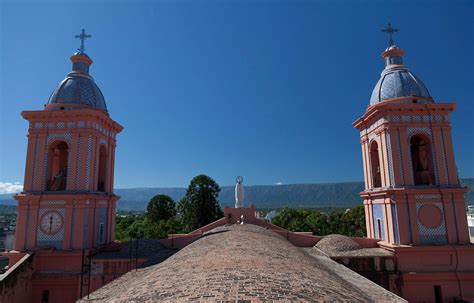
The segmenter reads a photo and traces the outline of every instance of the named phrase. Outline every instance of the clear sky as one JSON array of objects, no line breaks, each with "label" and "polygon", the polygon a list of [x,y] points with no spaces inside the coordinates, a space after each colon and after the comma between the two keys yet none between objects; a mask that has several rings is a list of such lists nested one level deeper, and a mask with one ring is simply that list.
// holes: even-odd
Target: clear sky
[{"label": "clear sky", "polygon": [[365,111],[373,88],[384,66],[380,56],[387,43],[387,36],[380,31],[389,21],[399,30],[394,39],[406,52],[404,63],[424,82],[436,101],[455,101],[459,106],[452,116],[456,159],[461,177],[474,177],[474,87],[473,83],[474,65],[474,1],[169,1],[16,1],[0,0],[0,90],[0,184],[23,182],[26,148],[27,122],[20,117],[21,110],[42,109],[55,87],[71,69],[69,58],[80,44],[74,37],[83,27],[93,36],[86,43],[86,51],[94,61],[90,70],[106,99],[110,115],[126,128],[118,137],[115,187],[186,186],[192,177],[201,173],[210,175],[221,185],[233,184],[236,175],[243,175],[246,184],[305,183],[359,181],[363,179],[361,152],[358,133],[350,124]]}]

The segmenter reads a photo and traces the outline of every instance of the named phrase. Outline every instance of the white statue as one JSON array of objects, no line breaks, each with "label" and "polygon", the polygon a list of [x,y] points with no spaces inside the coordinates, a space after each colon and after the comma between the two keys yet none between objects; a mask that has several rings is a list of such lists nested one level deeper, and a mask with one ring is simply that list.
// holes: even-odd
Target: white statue
[{"label": "white statue", "polygon": [[236,179],[235,194],[235,199],[236,203],[235,204],[235,208],[241,208],[243,207],[244,195],[243,178],[240,176],[239,175]]}]

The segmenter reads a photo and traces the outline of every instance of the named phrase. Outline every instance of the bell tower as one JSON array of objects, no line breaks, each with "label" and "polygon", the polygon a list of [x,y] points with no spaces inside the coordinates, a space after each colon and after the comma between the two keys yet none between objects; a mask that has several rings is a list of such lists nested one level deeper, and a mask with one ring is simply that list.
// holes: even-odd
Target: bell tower
[{"label": "bell tower", "polygon": [[[368,237],[380,239],[388,243],[421,245],[440,244],[469,243],[464,201],[464,193],[468,190],[460,186],[454,157],[453,143],[451,135],[450,114],[457,106],[453,103],[435,103],[424,84],[402,62],[404,50],[395,45],[390,37],[391,45],[381,54],[386,66],[372,93],[370,103],[365,114],[353,123],[360,132],[364,167],[365,189],[361,194],[365,204],[367,232]],[[389,27],[386,31],[393,33],[393,28]]]},{"label": "bell tower", "polygon": [[473,294],[470,289],[474,289],[474,269],[467,260],[474,258],[474,246],[469,244],[469,239],[464,198],[467,188],[461,186],[458,178],[451,132],[450,113],[456,108],[456,104],[434,102],[423,82],[412,73],[403,63],[404,50],[393,43],[392,34],[397,31],[389,25],[384,31],[390,35],[389,45],[382,54],[385,66],[371,96],[370,104],[363,116],[356,120],[352,125],[360,131],[364,173],[365,189],[360,195],[364,201],[367,237],[381,240],[380,246],[395,253],[397,257],[398,268],[403,275],[403,297],[411,302],[451,301],[454,297],[471,298]]},{"label": "bell tower", "polygon": [[20,113],[29,123],[26,166],[23,192],[14,197],[18,202],[18,212],[17,227],[14,246],[16,250],[36,250],[44,248],[52,248],[56,250],[74,250],[95,248],[114,240],[115,204],[118,198],[113,191],[116,136],[123,128],[109,116],[104,97],[88,71],[93,61],[84,51],[84,40],[90,37],[83,29],[81,34],[76,37],[81,39],[81,46],[71,58],[72,70],[53,92],[43,110],[27,111]]}]

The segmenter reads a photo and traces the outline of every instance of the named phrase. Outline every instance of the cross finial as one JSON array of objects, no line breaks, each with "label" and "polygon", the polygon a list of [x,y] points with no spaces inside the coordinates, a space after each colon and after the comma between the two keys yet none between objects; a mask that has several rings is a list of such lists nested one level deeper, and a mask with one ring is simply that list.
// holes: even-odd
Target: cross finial
[{"label": "cross finial", "polygon": [[393,28],[389,22],[387,28],[383,29],[382,28],[382,32],[386,32],[389,36],[389,46],[394,45],[393,36],[392,38],[393,33],[398,32],[398,29]]},{"label": "cross finial", "polygon": [[84,44],[84,40],[91,37],[92,36],[85,33],[85,29],[82,29],[82,31],[80,35],[75,35],[75,38],[79,38],[81,41],[81,45],[79,49],[78,48],[79,52],[83,53],[85,49]]}]

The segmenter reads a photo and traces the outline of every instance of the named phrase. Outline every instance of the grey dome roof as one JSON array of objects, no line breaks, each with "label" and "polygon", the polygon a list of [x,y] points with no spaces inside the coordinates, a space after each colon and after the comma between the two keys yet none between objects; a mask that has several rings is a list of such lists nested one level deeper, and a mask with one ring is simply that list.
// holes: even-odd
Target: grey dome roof
[{"label": "grey dome roof", "polygon": [[403,97],[412,98],[421,98],[420,102],[433,102],[433,101],[426,87],[421,80],[414,75],[403,63],[402,57],[404,53],[403,49],[394,44],[387,46],[381,57],[385,60],[386,66],[381,75],[372,93],[370,101],[370,105],[374,105],[384,100]]},{"label": "grey dome roof", "polygon": [[[72,71],[68,74],[64,80],[60,82],[49,98],[48,105],[55,104],[74,104],[81,105],[78,107],[87,106],[98,109],[107,111],[106,103],[103,95],[99,88],[89,74],[89,68],[92,63],[92,61],[88,55],[82,51],[76,53],[70,58],[73,64]],[[68,106],[68,109],[75,107]]]},{"label": "grey dome roof", "polygon": [[396,68],[386,69],[382,72],[381,76],[374,89],[370,100],[370,104],[373,105],[381,101],[388,99],[402,97],[409,97],[413,96],[418,97],[431,98],[431,97],[426,87],[420,79],[418,78],[405,67],[401,66]]},{"label": "grey dome roof", "polygon": [[56,88],[51,95],[48,104],[64,103],[77,104],[91,106],[98,109],[107,110],[105,100],[99,88],[95,83],[93,79],[88,75],[81,74],[76,72],[70,72],[67,76]]}]

